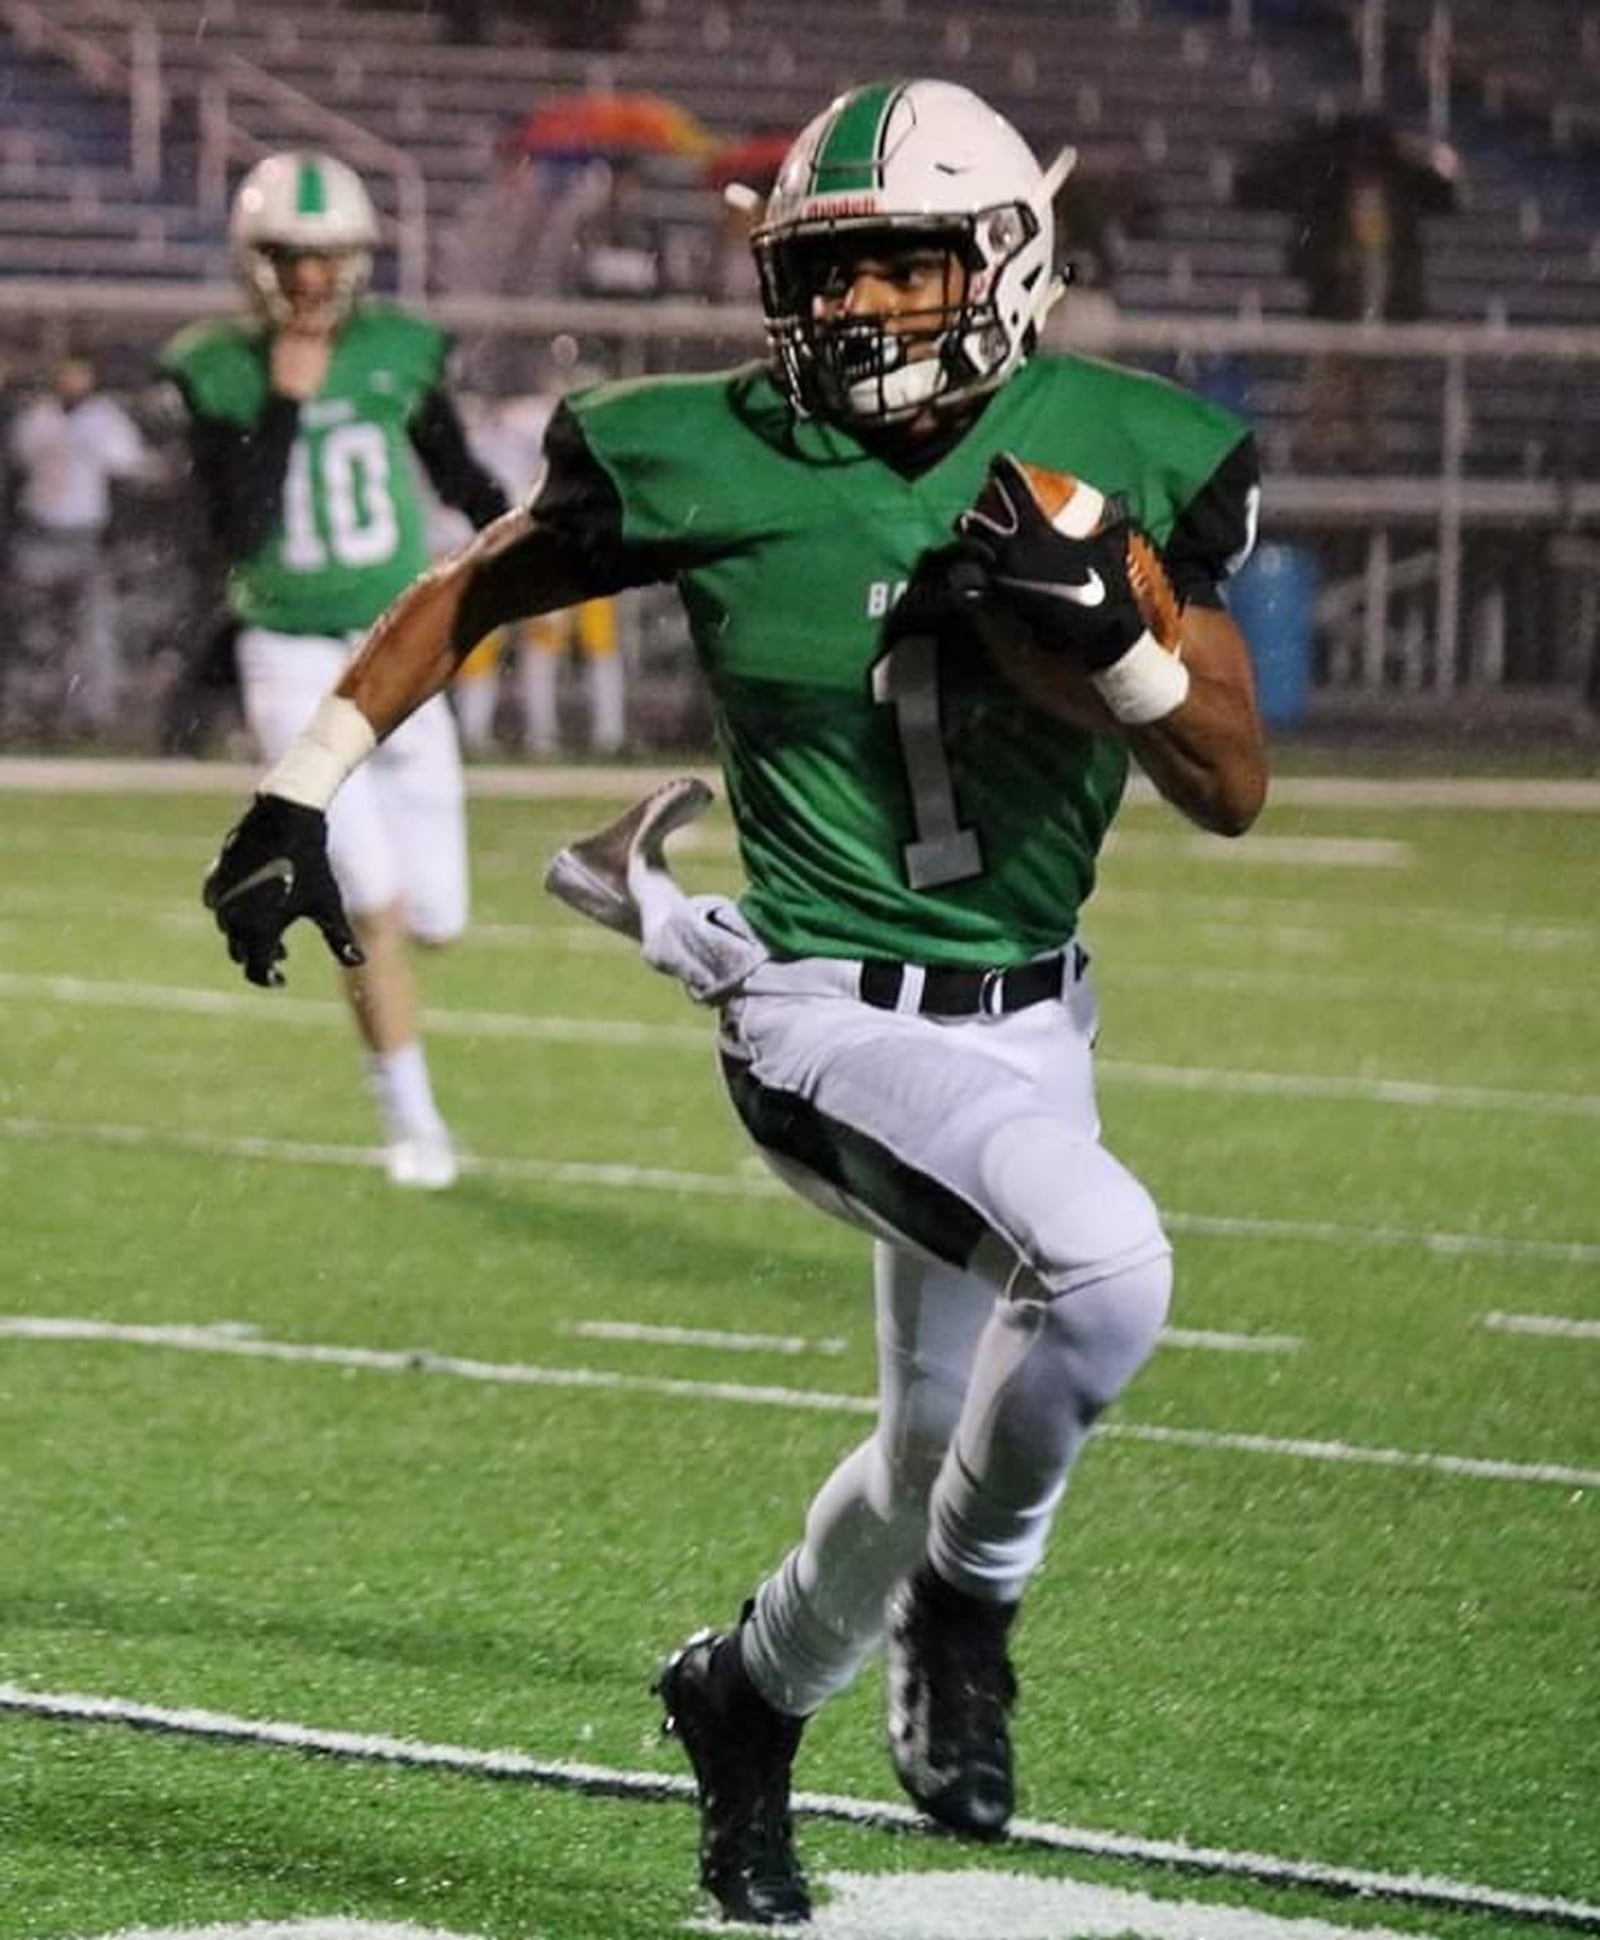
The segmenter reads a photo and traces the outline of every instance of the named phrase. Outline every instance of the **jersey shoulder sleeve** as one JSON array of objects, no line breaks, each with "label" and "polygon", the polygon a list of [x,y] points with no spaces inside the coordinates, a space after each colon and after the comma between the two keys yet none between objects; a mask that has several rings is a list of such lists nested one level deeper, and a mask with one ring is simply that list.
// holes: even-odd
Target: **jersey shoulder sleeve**
[{"label": "jersey shoulder sleeve", "polygon": [[1129,373],[1132,384],[1127,394],[1127,422],[1151,477],[1153,494],[1165,508],[1165,529],[1159,534],[1169,574],[1181,600],[1192,605],[1218,605],[1220,584],[1241,566],[1253,546],[1260,499],[1259,472],[1255,441],[1245,421],[1229,409],[1155,375]]},{"label": "jersey shoulder sleeve", "polygon": [[1248,435],[1230,449],[1182,509],[1164,548],[1164,558],[1175,589],[1186,604],[1219,605],[1218,587],[1241,569],[1255,547],[1262,494],[1255,440]]},{"label": "jersey shoulder sleeve", "polygon": [[1252,544],[1260,489],[1255,447],[1248,423],[1227,408],[1158,376],[1086,357],[1044,358],[1045,407],[1059,434],[1077,445],[1087,439],[1085,475],[1123,496],[1130,513],[1162,546],[1178,590],[1185,599],[1215,602],[1215,587],[1242,563]]},{"label": "jersey shoulder sleeve", "polygon": [[439,384],[444,378],[451,348],[450,336],[439,324],[391,302],[369,299],[360,304],[349,327],[360,332],[359,345],[369,362],[405,382],[418,398]]},{"label": "jersey shoulder sleeve", "polygon": [[686,543],[698,550],[715,550],[749,536],[761,494],[759,476],[769,449],[762,420],[764,378],[753,365],[734,371],[679,377],[653,377],[598,386],[571,396],[565,404],[589,454],[608,478],[620,509],[622,537],[632,544]]},{"label": "jersey shoulder sleeve", "polygon": [[158,354],[158,369],[178,386],[192,414],[246,424],[256,418],[267,395],[267,373],[256,326],[238,319],[202,321],[177,333]]}]

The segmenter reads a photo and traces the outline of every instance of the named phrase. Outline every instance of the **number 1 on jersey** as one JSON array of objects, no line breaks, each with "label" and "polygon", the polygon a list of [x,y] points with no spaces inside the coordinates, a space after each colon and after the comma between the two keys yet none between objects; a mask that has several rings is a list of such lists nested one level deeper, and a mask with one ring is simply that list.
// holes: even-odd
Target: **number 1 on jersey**
[{"label": "number 1 on jersey", "polygon": [[934,888],[982,874],[982,852],[976,831],[958,825],[954,788],[942,731],[937,642],[931,637],[902,638],[872,667],[872,698],[892,708],[907,780],[915,835],[901,850],[908,882],[912,889]]}]

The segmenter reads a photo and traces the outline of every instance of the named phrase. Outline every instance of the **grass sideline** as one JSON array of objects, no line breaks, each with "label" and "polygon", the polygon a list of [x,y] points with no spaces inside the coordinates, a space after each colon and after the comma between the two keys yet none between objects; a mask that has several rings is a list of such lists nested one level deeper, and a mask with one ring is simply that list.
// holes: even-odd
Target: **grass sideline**
[{"label": "grass sideline", "polygon": [[[528,1387],[73,1340],[0,1338],[7,1488],[0,1515],[0,1680],[26,1686],[681,1778],[645,1689],[658,1655],[698,1622],[723,1620],[790,1539],[809,1490],[861,1429],[849,1415],[730,1399],[733,1388],[868,1395],[871,1330],[861,1244],[784,1199],[744,1189],[757,1177],[716,1090],[706,1033],[676,992],[538,893],[549,850],[640,785],[641,771],[577,770],[552,798],[474,801],[478,932],[427,974],[440,1093],[484,1170],[438,1201],[398,1197],[359,1158],[373,1136],[352,1048],[315,946],[296,941],[288,994],[245,1004],[193,894],[229,805],[187,793],[11,792],[1,833],[0,968],[15,1023],[0,1052],[0,1192],[7,1206],[8,1314],[251,1331],[261,1339],[518,1364],[661,1385]],[[1178,1216],[1181,1326],[1302,1341],[1281,1355],[1163,1349],[1117,1412],[1130,1426],[1596,1469],[1600,1461],[1600,1342],[1487,1328],[1487,1313],[1596,1318],[1595,808],[1465,808],[1406,792],[1316,800],[1286,788],[1238,850],[1207,842],[1143,797],[1129,807],[1091,915],[1105,1021],[1102,1099],[1109,1137]],[[1087,1457],[1019,1634],[1023,1810],[1048,1824],[1588,1903],[1600,1879],[1592,1619],[1597,1555],[1594,1490],[1109,1437]],[[334,1912],[513,1940],[625,1940],[680,1932],[698,1913],[688,1808],[0,1714],[0,1937],[24,1940]],[[1498,1940],[1537,1924],[1054,1851],[975,1853],[875,1826],[806,1821],[802,1842],[818,1873],[1006,1868],[1202,1900],[1222,1933],[1230,1909]],[[892,1800],[873,1675],[808,1733],[799,1780],[810,1791]],[[721,819],[684,856],[694,887],[734,880]]]}]

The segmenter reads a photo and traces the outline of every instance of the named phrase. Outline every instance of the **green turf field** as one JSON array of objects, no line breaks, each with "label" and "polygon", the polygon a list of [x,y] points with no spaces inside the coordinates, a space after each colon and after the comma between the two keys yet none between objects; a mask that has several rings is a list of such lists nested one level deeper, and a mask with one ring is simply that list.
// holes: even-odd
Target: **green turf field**
[{"label": "green turf field", "polygon": [[[518,1940],[648,1940],[704,1920],[677,1749],[659,1739],[648,1684],[661,1653],[701,1622],[723,1622],[792,1538],[810,1489],[863,1430],[872,1383],[866,1245],[770,1187],[719,1096],[707,1022],[669,985],[539,891],[548,853],[626,797],[475,803],[476,932],[428,973],[432,1060],[441,1100],[474,1164],[448,1196],[399,1195],[380,1176],[354,1043],[315,939],[299,935],[286,993],[250,992],[225,962],[194,893],[234,799],[145,793],[0,793],[0,1199],[5,1267],[0,1336],[0,1937],[31,1940],[318,1917]],[[1063,1940],[1086,1933],[1216,1940],[1369,1932],[1499,1937],[1600,1923],[1600,996],[1600,806],[1490,808],[1377,795],[1307,804],[1288,788],[1242,845],[1210,841],[1143,799],[1125,812],[1093,911],[1107,1139],[1156,1190],[1179,1249],[1175,1330],[1087,1455],[1018,1633],[1023,1841],[981,1854],[899,1826],[876,1673],[823,1715],[801,1751],[799,1785],[864,1810],[800,1823],[810,1870],[839,1884],[815,1931],[854,1940]],[[732,887],[737,869],[721,809],[682,844],[680,874],[695,887]],[[163,1730],[86,1720],[117,1703]],[[1400,1879],[1447,1889],[1408,1903]]]}]

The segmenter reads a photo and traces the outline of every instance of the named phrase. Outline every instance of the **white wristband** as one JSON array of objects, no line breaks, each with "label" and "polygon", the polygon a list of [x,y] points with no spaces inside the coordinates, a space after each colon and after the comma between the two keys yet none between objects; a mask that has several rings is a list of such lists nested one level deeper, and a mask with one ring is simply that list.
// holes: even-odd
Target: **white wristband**
[{"label": "white wristband", "polygon": [[376,745],[376,732],[357,706],[345,697],[330,695],[323,699],[309,723],[275,766],[262,779],[258,790],[320,811],[326,809],[344,778],[372,752]]},{"label": "white wristband", "polygon": [[1190,686],[1190,674],[1178,654],[1162,646],[1148,629],[1118,660],[1088,677],[1116,720],[1127,726],[1145,725],[1161,720],[1175,711],[1186,699]]}]

